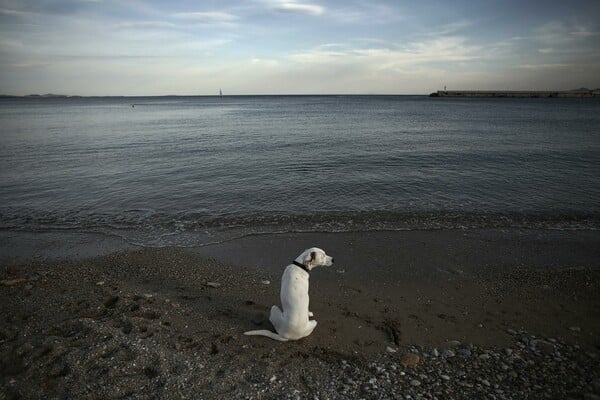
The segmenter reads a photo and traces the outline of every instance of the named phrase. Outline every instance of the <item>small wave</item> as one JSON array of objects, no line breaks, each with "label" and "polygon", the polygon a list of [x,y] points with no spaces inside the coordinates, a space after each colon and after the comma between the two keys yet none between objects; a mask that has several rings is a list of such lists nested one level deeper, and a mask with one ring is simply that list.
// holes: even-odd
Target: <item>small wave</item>
[{"label": "small wave", "polygon": [[30,212],[25,217],[14,213],[0,213],[0,230],[40,232],[47,231],[76,231],[117,236],[134,245],[154,247],[173,246],[190,247],[218,243],[250,235],[281,233],[388,231],[496,229],[585,230],[598,230],[600,226],[600,215],[571,212],[539,213],[472,213],[448,211],[424,212],[398,212],[376,211],[297,213],[280,213],[276,212],[239,215],[211,216],[204,213],[180,213],[173,215],[145,210],[117,215],[84,215],[77,213],[70,215],[36,215]]}]

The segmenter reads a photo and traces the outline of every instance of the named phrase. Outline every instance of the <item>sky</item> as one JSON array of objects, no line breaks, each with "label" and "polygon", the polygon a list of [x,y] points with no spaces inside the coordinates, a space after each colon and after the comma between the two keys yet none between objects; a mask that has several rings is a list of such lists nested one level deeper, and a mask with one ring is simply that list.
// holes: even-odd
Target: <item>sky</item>
[{"label": "sky", "polygon": [[318,0],[220,0],[216,1],[100,0],[0,0],[0,93],[18,95],[51,93],[77,95],[213,95],[221,90],[226,94],[426,94],[443,88],[473,90],[565,90],[583,87],[600,87],[600,1],[555,0],[422,0],[418,1]]}]

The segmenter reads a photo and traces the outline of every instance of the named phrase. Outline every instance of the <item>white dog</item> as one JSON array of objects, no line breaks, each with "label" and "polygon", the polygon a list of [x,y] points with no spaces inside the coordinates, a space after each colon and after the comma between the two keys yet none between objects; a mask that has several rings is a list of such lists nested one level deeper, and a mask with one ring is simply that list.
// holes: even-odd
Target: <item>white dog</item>
[{"label": "white dog", "polygon": [[275,328],[277,334],[267,330],[257,330],[245,332],[244,335],[262,335],[279,341],[298,340],[311,334],[318,322],[308,319],[314,315],[309,310],[309,276],[312,269],[318,266],[331,266],[334,261],[333,257],[327,256],[325,252],[318,248],[311,248],[306,250],[291,264],[286,267],[281,280],[281,294],[280,294],[283,312],[276,305],[272,306],[269,319]]}]

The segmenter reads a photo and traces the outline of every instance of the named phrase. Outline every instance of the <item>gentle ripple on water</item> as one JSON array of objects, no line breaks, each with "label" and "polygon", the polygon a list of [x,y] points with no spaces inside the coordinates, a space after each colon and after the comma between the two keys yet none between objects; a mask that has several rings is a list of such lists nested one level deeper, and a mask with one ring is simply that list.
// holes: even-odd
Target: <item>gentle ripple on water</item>
[{"label": "gentle ripple on water", "polygon": [[406,96],[261,96],[251,97],[20,99],[0,99],[0,228],[26,230],[70,229],[118,234],[131,241],[151,245],[201,243],[242,234],[284,231],[414,229],[437,229],[510,226],[561,229],[597,229],[600,212],[600,102],[563,99],[435,99]]}]

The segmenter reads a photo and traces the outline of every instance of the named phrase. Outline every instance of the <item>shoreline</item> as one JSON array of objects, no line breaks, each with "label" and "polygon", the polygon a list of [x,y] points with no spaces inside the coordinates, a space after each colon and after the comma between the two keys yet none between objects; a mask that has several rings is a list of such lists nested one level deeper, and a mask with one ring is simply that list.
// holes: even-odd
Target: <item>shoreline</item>
[{"label": "shoreline", "polygon": [[[319,397],[372,399],[409,395],[413,398],[574,398],[600,394],[598,347],[600,343],[599,295],[600,275],[599,236],[597,232],[494,230],[472,231],[435,231],[289,234],[253,236],[203,248],[134,249],[91,238],[62,246],[47,237],[36,249],[50,251],[28,259],[3,256],[0,265],[0,308],[3,320],[0,336],[0,389],[10,398],[66,397],[143,398],[158,396],[165,398],[294,398]],[[337,260],[333,268],[314,270],[310,282],[311,310],[319,324],[311,336],[296,342],[284,343],[243,335],[244,330],[270,328],[267,312],[272,304],[279,304],[279,280],[284,266],[305,248],[315,245],[323,248]],[[2,239],[3,248],[15,243]]]}]

